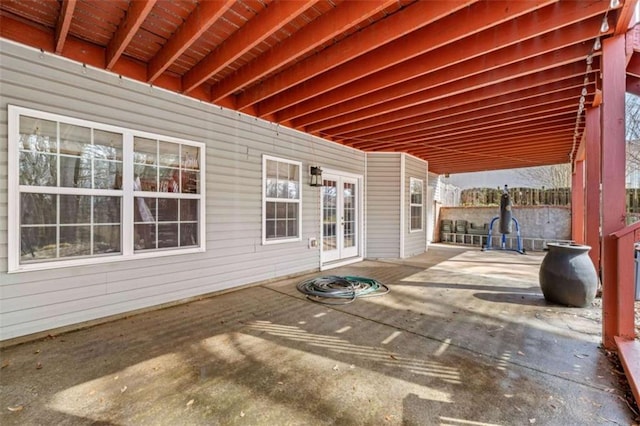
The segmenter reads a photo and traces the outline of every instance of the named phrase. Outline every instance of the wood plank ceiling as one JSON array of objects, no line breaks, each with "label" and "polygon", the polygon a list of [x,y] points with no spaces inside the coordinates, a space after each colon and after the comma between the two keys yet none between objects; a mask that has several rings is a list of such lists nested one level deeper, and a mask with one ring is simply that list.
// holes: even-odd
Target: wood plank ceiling
[{"label": "wood plank ceiling", "polygon": [[[228,0],[1,0],[0,5],[0,36],[101,69],[278,123],[367,151],[404,151],[429,161],[431,172],[452,173],[565,163],[574,158],[584,127],[584,108],[591,105],[600,86],[601,43],[608,36],[627,33],[637,0],[567,1],[545,0],[530,1],[466,0],[432,1],[392,0],[316,0],[312,1]],[[636,41],[629,50],[628,90],[640,94],[640,34],[635,27]]]}]

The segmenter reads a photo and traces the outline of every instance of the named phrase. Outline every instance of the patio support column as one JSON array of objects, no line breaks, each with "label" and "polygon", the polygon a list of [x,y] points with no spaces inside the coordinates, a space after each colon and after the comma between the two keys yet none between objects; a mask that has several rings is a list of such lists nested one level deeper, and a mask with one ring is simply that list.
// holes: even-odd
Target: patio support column
[{"label": "patio support column", "polygon": [[601,177],[600,165],[601,151],[600,106],[586,109],[585,148],[586,174],[585,203],[585,244],[591,247],[589,254],[599,276],[601,271],[600,264],[600,253],[601,249],[600,232],[600,214],[601,208],[600,191]]},{"label": "patio support column", "polygon": [[578,244],[585,244],[585,231],[584,227],[585,219],[585,187],[584,183],[585,169],[585,160],[576,160],[573,169],[571,187],[571,221],[572,229],[571,238]]},{"label": "patio support column", "polygon": [[626,75],[625,34],[603,40],[602,72],[603,78],[602,129],[602,205],[606,207],[602,209],[602,232],[603,238],[602,261],[603,295],[603,345],[609,349],[616,349],[615,336],[633,336],[634,320],[633,303],[625,302],[618,278],[618,262],[617,241],[611,234],[624,228],[626,211],[625,198],[625,100]]}]

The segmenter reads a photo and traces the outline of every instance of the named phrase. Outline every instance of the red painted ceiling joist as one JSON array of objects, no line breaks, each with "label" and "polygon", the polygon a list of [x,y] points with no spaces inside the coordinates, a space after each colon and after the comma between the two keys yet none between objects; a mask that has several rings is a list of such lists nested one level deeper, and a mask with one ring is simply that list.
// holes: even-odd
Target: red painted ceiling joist
[{"label": "red painted ceiling joist", "polygon": [[[331,124],[339,125],[328,130],[323,126],[318,129],[314,128],[306,130],[321,130],[336,135],[341,135],[345,133],[364,129],[378,125],[404,119],[413,116],[423,115],[425,110],[423,105],[434,99],[434,97],[419,93],[397,99],[387,103],[377,105],[371,108],[342,116],[340,121],[334,120]],[[466,99],[470,102],[494,97],[522,90],[533,87],[540,86],[577,76],[584,75],[585,71],[585,64],[577,62],[572,64],[550,69],[543,73],[536,73],[533,69],[529,74],[497,84],[493,84],[467,93]],[[434,89],[438,91],[438,95],[440,99],[446,98],[446,89],[443,85]]]},{"label": "red painted ceiling joist", "polygon": [[[540,4],[524,2],[505,2],[498,4],[476,3],[433,24],[414,32],[411,36],[429,40],[429,44],[410,43],[409,36],[402,37],[375,51],[361,56],[336,68],[333,73],[325,73],[310,80],[304,85],[296,87],[281,95],[261,102],[259,108],[261,114],[273,113],[365,77],[373,71],[383,70],[396,65],[401,66],[411,59],[429,52],[435,52],[430,60],[437,63],[453,64],[474,55],[468,45],[462,53],[457,46],[463,41],[455,42],[493,26],[539,8]],[[452,43],[452,47],[458,60],[451,61],[447,58],[442,59],[442,54],[437,49],[448,44]],[[500,44],[500,40],[496,40],[496,35],[501,33],[496,29],[489,44]]]},{"label": "red painted ceiling joist", "polygon": [[149,62],[147,82],[153,82],[181,55],[229,9],[236,2],[233,0],[226,0],[222,1],[209,1],[201,2],[184,23],[153,58]]},{"label": "red painted ceiling joist", "polygon": [[307,1],[286,1],[274,2],[257,16],[252,19],[244,26],[234,33],[217,48],[191,69],[183,77],[183,90],[188,93],[230,64],[249,50],[281,28],[292,19],[314,5],[317,0]]},{"label": "red painted ceiling joist", "polygon": [[250,85],[262,77],[291,62],[293,57],[303,55],[342,33],[352,27],[358,25],[368,19],[373,15],[396,3],[396,0],[373,0],[363,2],[345,1],[329,12],[309,24],[265,53],[216,84],[211,88],[211,98],[213,102],[217,102],[245,86]]},{"label": "red painted ceiling joist", "polygon": [[516,101],[515,109],[518,103],[528,104],[529,102],[536,103],[536,99],[549,97],[558,92],[570,93],[572,97],[584,87],[584,79],[579,77],[569,79],[546,85],[538,86],[485,99],[469,102],[469,98],[473,98],[477,91],[457,95],[447,99],[428,104],[424,114],[369,128],[365,130],[344,134],[343,137],[355,137],[362,136],[375,137],[378,133],[401,131],[404,127],[423,122],[428,122],[431,118],[436,119],[444,117],[451,117],[451,122],[456,122],[460,115],[474,117],[478,112],[497,107],[505,108],[505,115],[512,111],[508,107]]},{"label": "red painted ceiling joist", "polygon": [[106,69],[111,70],[122,54],[144,21],[155,5],[157,0],[138,0],[130,3],[129,8],[126,13],[125,18],[121,23],[106,49]]},{"label": "red painted ceiling joist", "polygon": [[405,120],[401,127],[367,135],[373,139],[377,138],[382,139],[390,137],[396,137],[418,131],[433,129],[454,125],[459,127],[491,123],[495,120],[516,120],[521,118],[526,119],[530,113],[534,113],[553,110],[557,108],[575,104],[578,100],[577,92],[573,87],[572,89],[539,96],[524,100],[511,102],[497,106],[490,106],[477,103],[472,107],[465,105],[457,108],[453,111],[444,109],[428,116]]},{"label": "red painted ceiling joist", "polygon": [[[378,71],[369,78],[360,80],[308,100],[278,113],[278,119],[289,120],[301,117],[293,122],[295,127],[303,127],[371,104],[377,99],[391,99],[399,93],[406,94],[449,82],[554,51],[571,45],[580,44],[593,37],[593,28],[600,26],[601,18],[597,16],[587,21],[565,27],[558,31],[563,22],[560,18],[553,15],[554,8],[545,8],[533,16],[525,15],[518,19],[518,26],[516,32],[511,22],[500,25],[410,60],[406,61],[382,71]],[[489,62],[486,58],[487,52],[493,52],[495,59]],[[541,20],[543,12],[549,13],[549,19]],[[375,91],[379,95],[373,99],[368,95]],[[599,11],[604,7],[600,5],[591,12]],[[320,110],[317,114],[310,114]]]},{"label": "red painted ceiling joist", "polygon": [[61,54],[70,28],[74,10],[76,6],[76,0],[63,0],[61,6],[61,10],[56,27],[55,36],[55,54]]},{"label": "red painted ceiling joist", "polygon": [[321,55],[315,55],[266,80],[259,85],[255,86],[238,96],[236,104],[238,109],[243,110],[247,107],[268,97],[273,96],[288,88],[305,81],[315,76],[333,69],[337,66],[395,40],[474,2],[467,0],[456,0],[448,2],[416,2],[381,21],[367,27],[338,44],[324,50]]}]

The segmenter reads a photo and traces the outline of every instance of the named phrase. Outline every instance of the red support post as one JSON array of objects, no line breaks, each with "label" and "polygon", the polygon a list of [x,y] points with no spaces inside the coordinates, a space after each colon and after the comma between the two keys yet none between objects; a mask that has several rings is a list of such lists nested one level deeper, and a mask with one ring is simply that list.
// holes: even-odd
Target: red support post
[{"label": "red support post", "polygon": [[600,230],[600,223],[601,205],[600,194],[601,174],[600,165],[601,151],[600,106],[592,108],[586,110],[586,126],[585,130],[586,134],[585,145],[586,177],[585,202],[585,244],[591,247],[589,255],[600,277],[600,263],[600,253],[601,249]]},{"label": "red support post", "polygon": [[585,244],[584,216],[585,196],[585,184],[584,180],[585,172],[585,164],[584,160],[576,160],[573,169],[571,187],[571,211],[572,239],[578,244]]},{"label": "red support post", "polygon": [[[602,209],[602,232],[603,238],[602,261],[603,295],[603,343],[606,349],[616,349],[615,336],[633,336],[633,304],[625,300],[620,288],[618,264],[623,260],[619,257],[617,240],[611,235],[625,227],[625,216],[626,212],[625,197],[625,98],[626,76],[625,34],[603,40],[602,78],[603,82],[602,91],[603,96],[602,111],[602,148],[601,152],[602,168],[602,205],[607,207]],[[631,306],[631,310],[627,309],[625,302]]]}]

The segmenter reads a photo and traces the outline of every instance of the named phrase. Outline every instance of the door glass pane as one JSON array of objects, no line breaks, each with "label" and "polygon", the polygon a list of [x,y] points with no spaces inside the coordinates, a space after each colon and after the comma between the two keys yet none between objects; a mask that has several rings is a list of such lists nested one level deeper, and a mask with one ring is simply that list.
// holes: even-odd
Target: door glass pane
[{"label": "door glass pane", "polygon": [[323,198],[323,234],[322,238],[323,246],[323,251],[328,251],[337,249],[337,184],[336,180],[323,180],[322,194]]},{"label": "door glass pane", "polygon": [[356,210],[355,212],[356,204],[356,188],[354,183],[344,183],[343,187],[344,199],[344,205],[343,212],[344,216],[343,237],[343,247],[345,248],[354,247],[356,243],[355,233],[356,227]]}]

